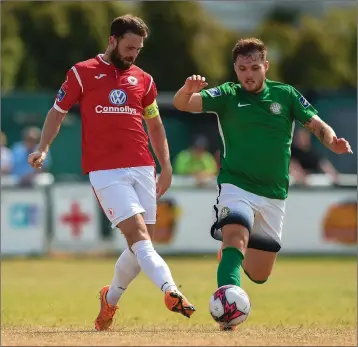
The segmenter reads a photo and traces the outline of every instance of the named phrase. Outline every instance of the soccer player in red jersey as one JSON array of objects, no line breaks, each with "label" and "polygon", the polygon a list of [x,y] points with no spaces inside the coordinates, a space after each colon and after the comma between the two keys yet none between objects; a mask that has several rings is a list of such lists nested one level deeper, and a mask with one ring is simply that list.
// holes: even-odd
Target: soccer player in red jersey
[{"label": "soccer player in red jersey", "polygon": [[[118,227],[126,238],[128,246],[120,256],[115,266],[115,271],[111,286],[104,286],[100,292],[101,310],[95,321],[95,329],[106,330],[111,326],[114,314],[118,308],[117,304],[124,291],[141,270],[165,293],[165,304],[170,310],[190,317],[195,309],[177,288],[166,263],[154,249],[151,240],[155,228],[157,200],[171,186],[172,170],[166,136],[156,101],[157,91],[152,77],[134,64],[148,34],[148,28],[140,18],[128,14],[114,19],[111,25],[109,43],[106,52],[88,60],[77,63],[68,71],[65,82],[61,86],[54,104],[48,113],[42,131],[41,140],[37,151],[29,155],[29,164],[35,168],[40,168],[46,158],[50,145],[58,133],[62,122],[66,114],[75,103],[79,102],[82,121],[82,165],[84,174],[88,174],[91,184],[104,212],[114,227]],[[146,123],[151,144],[162,170],[157,182],[155,178],[155,163],[148,147],[148,137],[143,127],[143,118]]]}]

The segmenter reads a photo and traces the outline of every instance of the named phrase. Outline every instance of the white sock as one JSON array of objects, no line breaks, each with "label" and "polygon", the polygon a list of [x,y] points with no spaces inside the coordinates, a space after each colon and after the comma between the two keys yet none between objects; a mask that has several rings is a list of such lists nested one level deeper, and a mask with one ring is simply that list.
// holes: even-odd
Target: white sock
[{"label": "white sock", "polygon": [[136,257],[127,247],[120,256],[117,261],[115,265],[115,270],[113,279],[109,290],[108,290],[106,298],[108,303],[115,306],[118,302],[121,296],[128,286],[137,276],[141,270]]},{"label": "white sock", "polygon": [[139,265],[143,271],[156,286],[165,293],[169,290],[177,290],[177,288],[172,277],[169,267],[159,254],[154,249],[151,241],[147,240],[142,240],[135,243],[131,247],[137,258]]}]

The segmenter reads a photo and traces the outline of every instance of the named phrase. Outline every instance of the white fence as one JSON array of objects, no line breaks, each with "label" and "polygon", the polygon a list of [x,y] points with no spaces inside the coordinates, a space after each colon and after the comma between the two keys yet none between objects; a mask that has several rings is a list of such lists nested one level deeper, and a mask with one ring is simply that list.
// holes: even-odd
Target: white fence
[{"label": "white fence", "polygon": [[[102,230],[104,224],[109,227],[109,222],[101,223],[103,215],[90,185],[85,183],[57,183],[47,188],[22,189],[10,188],[1,190],[1,255],[46,254],[50,252],[89,252],[98,251],[119,252],[126,246],[125,241],[119,230],[113,230],[110,240],[104,240]],[[323,187],[319,188],[292,188],[289,195],[284,225],[281,253],[327,253],[356,254],[357,204],[356,187],[348,187],[334,188]],[[173,186],[160,202],[158,208],[158,219],[155,238],[156,249],[162,254],[195,253],[215,253],[221,245],[212,239],[209,232],[212,220],[212,207],[216,198],[216,189],[212,187],[202,188],[186,187],[182,185],[178,187]]]}]

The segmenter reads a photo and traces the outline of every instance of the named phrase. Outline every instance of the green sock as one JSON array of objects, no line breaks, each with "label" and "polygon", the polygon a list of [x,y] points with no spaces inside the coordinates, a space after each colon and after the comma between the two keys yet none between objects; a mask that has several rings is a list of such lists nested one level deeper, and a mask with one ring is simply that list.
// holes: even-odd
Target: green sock
[{"label": "green sock", "polygon": [[243,253],[238,249],[234,247],[227,247],[222,250],[222,257],[218,267],[217,274],[217,278],[218,288],[224,285],[228,285],[230,284],[240,286],[240,269],[242,262],[244,258]]}]

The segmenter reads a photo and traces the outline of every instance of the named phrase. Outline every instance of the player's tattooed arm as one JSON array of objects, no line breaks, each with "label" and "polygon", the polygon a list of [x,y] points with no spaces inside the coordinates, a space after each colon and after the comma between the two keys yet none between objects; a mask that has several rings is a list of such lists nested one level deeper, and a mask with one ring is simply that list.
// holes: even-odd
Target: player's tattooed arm
[{"label": "player's tattooed arm", "polygon": [[324,145],[329,148],[330,146],[333,142],[336,135],[333,129],[316,115],[315,116],[311,118],[308,122],[304,123],[304,127],[314,134],[319,140]]},{"label": "player's tattooed arm", "polygon": [[337,138],[334,130],[327,124],[323,121],[316,115],[303,125],[314,134],[320,141],[324,145],[329,149],[335,153],[339,154],[343,154],[347,153],[354,154],[349,143],[346,139],[342,138]]}]

